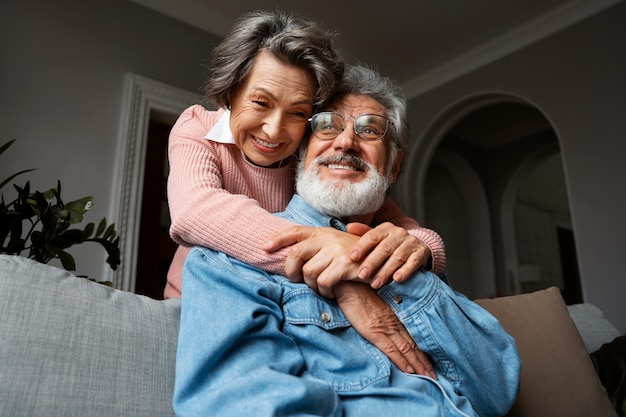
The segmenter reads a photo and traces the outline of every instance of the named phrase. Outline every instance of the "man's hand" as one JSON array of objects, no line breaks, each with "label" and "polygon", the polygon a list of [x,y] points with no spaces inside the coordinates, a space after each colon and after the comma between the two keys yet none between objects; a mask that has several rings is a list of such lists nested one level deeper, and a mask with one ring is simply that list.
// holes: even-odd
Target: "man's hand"
[{"label": "man's hand", "polygon": [[351,249],[360,237],[329,227],[295,226],[287,230],[277,234],[262,248],[270,252],[286,246],[291,246],[285,266],[286,276],[293,282],[303,281],[311,288],[320,294],[328,298],[334,298],[333,287],[338,283],[344,280],[353,280],[358,279],[359,264],[351,260],[349,254]]},{"label": "man's hand", "polygon": [[355,329],[365,338],[377,347],[401,370],[408,373],[415,373],[437,379],[436,374],[427,355],[421,351],[404,326],[391,309],[373,289],[367,285],[357,282],[341,282],[335,288],[336,301],[346,317]]},{"label": "man's hand", "polygon": [[431,257],[431,252],[427,245],[414,236],[409,234],[406,230],[391,223],[387,222],[372,228],[360,223],[351,223],[346,226],[349,233],[362,236],[355,245],[351,248],[350,257],[352,261],[361,263],[358,274],[359,279],[363,281],[370,281],[373,288],[378,289],[392,279],[397,282],[402,282],[420,267],[427,265]]}]

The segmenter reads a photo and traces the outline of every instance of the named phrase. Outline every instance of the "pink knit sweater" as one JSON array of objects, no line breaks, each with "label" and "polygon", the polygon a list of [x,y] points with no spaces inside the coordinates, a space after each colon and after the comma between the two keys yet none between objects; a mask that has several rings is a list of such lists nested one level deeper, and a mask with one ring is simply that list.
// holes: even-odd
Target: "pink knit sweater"
[{"label": "pink knit sweater", "polygon": [[[222,252],[267,271],[284,274],[284,267],[288,249],[269,254],[259,247],[273,235],[296,224],[270,214],[284,210],[294,191],[294,175],[295,157],[288,166],[277,168],[262,168],[249,163],[235,145],[216,142],[203,138],[224,114],[224,110],[211,112],[199,105],[194,105],[183,112],[172,129],[169,141],[169,155],[170,171],[168,179],[168,200],[172,224],[169,232],[173,240],[180,245],[169,270],[164,294],[166,298],[180,297],[182,286],[182,267],[186,256],[193,245],[201,245]],[[432,255],[432,270],[436,273],[442,272],[445,267],[445,255],[443,242],[436,232],[420,227],[414,220],[407,218],[391,199],[387,200],[375,216],[374,223],[389,221],[406,229],[421,240],[430,248]]]}]

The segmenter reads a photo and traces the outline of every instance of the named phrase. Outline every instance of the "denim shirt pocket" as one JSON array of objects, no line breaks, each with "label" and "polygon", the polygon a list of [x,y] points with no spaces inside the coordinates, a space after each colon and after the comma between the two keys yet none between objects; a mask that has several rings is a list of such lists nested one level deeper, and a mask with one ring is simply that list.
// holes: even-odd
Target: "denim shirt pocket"
[{"label": "denim shirt pocket", "polygon": [[294,339],[301,351],[307,373],[312,376],[323,380],[332,385],[333,389],[340,394],[359,390],[379,380],[389,378],[390,370],[389,361],[377,348],[360,336],[345,317],[335,302],[321,297],[308,288],[285,290],[283,301],[283,310],[285,318],[284,332]]}]

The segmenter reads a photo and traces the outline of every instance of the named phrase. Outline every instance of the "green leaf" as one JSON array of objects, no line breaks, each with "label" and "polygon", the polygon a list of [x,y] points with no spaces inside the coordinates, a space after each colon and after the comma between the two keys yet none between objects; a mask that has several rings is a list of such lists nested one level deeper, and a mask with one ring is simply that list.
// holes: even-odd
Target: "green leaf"
[{"label": "green leaf", "polygon": [[16,177],[22,174],[36,170],[34,169],[27,169],[18,172],[10,176],[4,180],[0,183],[0,189],[2,188]]},{"label": "green leaf", "polygon": [[83,242],[85,241],[83,238],[83,232],[78,229],[70,229],[58,234],[51,239],[51,242],[55,247],[64,249]]},{"label": "green leaf", "polygon": [[51,207],[51,211],[52,215],[62,220],[67,220],[70,216],[70,212],[67,208],[59,206],[60,205],[55,205]]},{"label": "green leaf", "polygon": [[65,269],[69,271],[75,271],[76,267],[74,258],[67,252],[63,251],[59,251],[57,255],[61,262],[64,268]]},{"label": "green leaf", "polygon": [[31,241],[33,246],[40,246],[45,245],[45,238],[43,233],[39,231],[34,231],[31,235]]},{"label": "green leaf", "polygon": [[0,155],[14,143],[16,139],[12,139],[0,147]]},{"label": "green leaf", "polygon": [[92,234],[95,228],[95,226],[93,222],[91,222],[87,224],[82,234],[83,240],[89,238]]},{"label": "green leaf", "polygon": [[103,237],[106,239],[111,239],[115,237],[115,231],[114,224],[111,224],[106,230]]},{"label": "green leaf", "polygon": [[6,253],[11,254],[18,254],[22,251],[24,250],[26,242],[24,239],[18,238],[16,239],[11,239],[8,243],[6,250]]},{"label": "green leaf", "polygon": [[97,229],[95,236],[96,237],[100,236],[104,231],[106,227],[106,221],[104,217],[100,222]]},{"label": "green leaf", "polygon": [[88,239],[85,241],[93,241],[101,244],[106,251],[108,255],[106,261],[110,266],[115,271],[120,263],[120,259],[119,238],[114,239],[116,240],[111,241],[101,238],[95,238],[93,239]]},{"label": "green leaf", "polygon": [[47,206],[46,206],[42,208],[40,207],[35,199],[30,198],[26,200],[26,202],[36,216],[41,217]]},{"label": "green leaf", "polygon": [[68,219],[71,224],[76,224],[82,222],[84,213],[88,211],[93,205],[93,197],[89,196],[69,203],[65,206],[69,211],[69,219]]},{"label": "green leaf", "polygon": [[56,188],[50,188],[50,189],[44,192],[45,193],[40,193],[38,194],[42,194],[43,198],[44,198],[46,203],[49,205],[55,197],[59,200],[59,195]]}]

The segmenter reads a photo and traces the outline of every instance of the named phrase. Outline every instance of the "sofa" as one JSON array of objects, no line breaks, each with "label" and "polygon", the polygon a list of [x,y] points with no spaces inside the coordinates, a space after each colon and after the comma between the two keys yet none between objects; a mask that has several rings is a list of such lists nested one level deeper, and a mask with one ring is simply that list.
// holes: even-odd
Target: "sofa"
[{"label": "sofa", "polygon": [[[119,290],[75,276],[67,271],[17,256],[0,255],[0,416],[14,417],[59,416],[93,417],[102,416],[156,417],[173,415],[171,404],[173,387],[180,301],[176,299],[161,301]],[[589,356],[589,352],[620,335],[595,306],[585,305],[566,307],[557,288],[551,288],[533,293],[476,301],[499,319],[504,327],[517,341],[523,365],[519,397],[508,416],[531,416],[600,417],[617,415]]]}]

